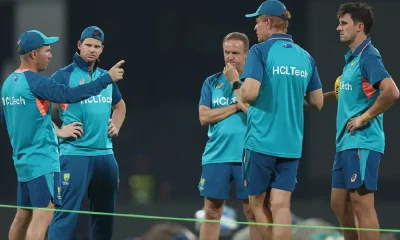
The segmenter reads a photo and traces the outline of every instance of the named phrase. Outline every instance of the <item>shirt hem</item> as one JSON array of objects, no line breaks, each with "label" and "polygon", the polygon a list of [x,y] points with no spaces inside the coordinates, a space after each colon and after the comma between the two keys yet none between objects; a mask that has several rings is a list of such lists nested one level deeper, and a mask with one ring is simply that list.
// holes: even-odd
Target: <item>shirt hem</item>
[{"label": "shirt hem", "polygon": [[113,150],[100,150],[102,151],[97,150],[93,150],[91,151],[64,151],[60,152],[60,156],[100,156],[109,155],[114,153]]},{"label": "shirt hem", "polygon": [[338,148],[337,147],[336,152],[340,152],[345,150],[354,149],[366,149],[384,154],[384,150],[376,148],[364,146],[357,145],[355,146],[344,147]]},{"label": "shirt hem", "polygon": [[225,160],[217,160],[219,159],[211,161],[203,162],[202,161],[202,165],[212,164],[219,163],[242,163],[242,159],[238,160],[231,160],[233,159]]},{"label": "shirt hem", "polygon": [[28,182],[35,179],[47,174],[55,172],[60,172],[60,169],[57,169],[49,171],[34,175],[34,176],[26,178],[21,178],[17,177],[18,182]]},{"label": "shirt hem", "polygon": [[273,152],[265,151],[256,148],[250,147],[245,147],[245,149],[249,149],[249,150],[257,152],[263,154],[275,157],[286,158],[301,158],[301,154],[285,154]]}]

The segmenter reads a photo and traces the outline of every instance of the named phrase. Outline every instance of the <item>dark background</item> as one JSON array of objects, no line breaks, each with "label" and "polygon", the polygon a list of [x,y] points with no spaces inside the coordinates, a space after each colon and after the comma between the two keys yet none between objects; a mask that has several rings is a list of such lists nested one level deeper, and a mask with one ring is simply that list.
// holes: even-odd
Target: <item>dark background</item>
[{"label": "dark background", "polygon": [[[223,69],[222,38],[231,31],[245,32],[253,45],[256,41],[254,30],[255,20],[244,18],[244,14],[254,12],[262,1],[215,0],[191,1],[176,0],[162,1],[133,1],[107,0],[91,1],[70,0],[58,1],[64,14],[59,24],[64,35],[63,54],[57,60],[65,65],[71,61],[82,30],[87,26],[96,25],[105,31],[105,49],[101,57],[101,64],[106,70],[122,59],[126,60],[124,80],[118,84],[127,106],[127,116],[119,137],[114,140],[115,154],[119,163],[121,184],[117,212],[178,217],[191,217],[203,206],[197,188],[201,172],[201,157],[207,138],[207,128],[201,127],[198,118],[198,102],[203,81],[209,76]],[[326,103],[321,112],[310,112],[306,114],[304,149],[298,176],[299,183],[293,196],[293,211],[302,217],[320,217],[336,224],[335,216],[329,208],[331,168],[335,151],[335,129],[336,103]],[[288,30],[296,42],[311,53],[318,65],[324,91],[333,90],[334,79],[341,74],[347,47],[338,41],[336,12],[343,1],[335,0],[324,1],[286,0],[285,4],[293,18]],[[400,183],[398,172],[400,165],[397,152],[397,141],[399,113],[399,105],[395,105],[385,114],[386,150],[380,170],[379,190],[376,197],[376,204],[382,228],[399,228],[398,216],[400,208],[396,205],[399,201],[398,187]],[[396,0],[369,1],[374,7],[376,20],[371,36],[374,46],[379,49],[387,69],[395,80],[400,74],[397,58],[399,51],[397,45],[399,34],[396,28],[399,21],[397,15],[400,5]],[[15,39],[24,30],[30,29],[29,19],[18,28],[14,27],[23,1],[0,1],[0,12],[3,20],[0,24],[3,35],[0,39],[0,50],[3,57],[2,64],[11,64],[4,59],[14,58],[12,70],[18,67],[19,62],[15,55]],[[12,152],[5,128],[0,126],[1,161],[0,180],[2,189],[0,203],[16,204],[16,177],[11,156]],[[129,236],[136,236],[156,221],[119,217],[116,221],[115,239],[123,239]],[[5,238],[15,210],[0,209],[1,215],[0,238]],[[239,203],[233,199],[229,204],[238,208],[239,220],[243,220]],[[4,66],[0,71],[0,75],[5,76],[9,73]],[[34,13],[46,17],[47,10],[40,13],[40,8]],[[51,66],[56,69],[63,66],[55,61]],[[50,1],[37,1],[37,5],[44,6]],[[194,224],[189,222],[181,223],[192,228]],[[130,176],[142,176],[141,180],[136,180]],[[48,35],[59,34],[57,32],[44,32]],[[48,26],[48,22],[42,21],[43,26]],[[41,25],[35,27],[41,30]]]}]

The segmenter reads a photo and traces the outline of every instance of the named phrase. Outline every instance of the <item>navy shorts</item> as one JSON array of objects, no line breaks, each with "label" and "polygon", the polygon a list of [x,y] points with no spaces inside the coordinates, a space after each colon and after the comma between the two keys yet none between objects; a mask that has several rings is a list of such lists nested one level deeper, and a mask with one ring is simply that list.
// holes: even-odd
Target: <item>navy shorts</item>
[{"label": "navy shorts", "polygon": [[373,191],[377,191],[378,174],[380,162],[382,157],[381,153],[370,150],[364,149],[349,149],[336,153],[333,166],[332,179],[332,188],[349,189],[356,189],[360,188],[364,183],[367,190]]},{"label": "navy shorts", "polygon": [[49,173],[38,177],[29,181],[25,182],[18,182],[17,191],[17,207],[26,207],[43,208],[48,207],[49,203],[52,202],[57,206],[61,206],[61,180],[59,171],[54,173]]},{"label": "navy shorts", "polygon": [[272,188],[293,192],[295,188],[299,159],[295,158],[283,158],[271,156],[245,149],[243,153],[243,174],[244,184],[247,188],[249,196],[252,196],[261,194]]},{"label": "navy shorts", "polygon": [[239,161],[239,163],[218,163],[206,164],[202,166],[202,175],[199,184],[198,188],[202,197],[212,198],[216,199],[229,200],[229,194],[232,182],[236,183],[235,184],[236,190],[236,195],[237,199],[244,200],[248,199],[247,191],[243,184],[242,171],[242,165]]}]

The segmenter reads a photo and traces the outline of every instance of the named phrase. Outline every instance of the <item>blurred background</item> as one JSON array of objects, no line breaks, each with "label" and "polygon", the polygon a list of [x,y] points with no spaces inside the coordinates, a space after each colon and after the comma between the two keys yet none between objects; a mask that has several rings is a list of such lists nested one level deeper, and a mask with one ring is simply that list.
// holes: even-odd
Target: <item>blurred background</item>
[{"label": "blurred background", "polygon": [[[198,118],[198,104],[202,83],[209,76],[224,69],[222,38],[231,31],[246,32],[252,45],[257,41],[254,30],[255,19],[245,19],[244,14],[254,12],[263,1],[215,0],[192,1],[176,0],[161,1],[79,0],[0,0],[0,8],[2,36],[0,40],[0,76],[4,79],[19,66],[19,58],[15,51],[17,39],[22,32],[35,28],[50,36],[60,36],[60,42],[52,46],[53,58],[49,68],[44,74],[49,76],[56,70],[70,63],[82,30],[91,25],[99,26],[105,33],[105,48],[101,58],[101,67],[108,69],[121,59],[126,60],[124,80],[118,84],[127,106],[127,116],[118,138],[114,139],[115,154],[120,166],[120,189],[117,212],[127,213],[191,218],[204,205],[197,188],[201,173],[201,156],[207,140],[207,127],[201,127]],[[299,167],[298,184],[292,200],[292,212],[302,218],[320,218],[337,226],[336,218],[330,208],[331,169],[335,151],[335,128],[336,104],[326,104],[321,112],[307,112],[303,156]],[[324,90],[332,90],[336,77],[341,74],[347,47],[339,42],[336,13],[343,0],[283,0],[293,19],[288,28],[294,40],[309,52],[317,62]],[[382,228],[400,228],[399,178],[400,160],[396,151],[400,105],[395,105],[384,115],[387,149],[380,167],[379,190],[376,196],[376,205]],[[394,28],[399,21],[397,15],[400,8],[400,2],[395,0],[374,0],[368,2],[374,7],[375,21],[371,35],[374,46],[379,49],[387,69],[394,79],[400,78],[397,41],[400,33]],[[0,180],[1,185],[0,204],[16,204],[16,176],[11,157],[12,153],[5,127],[0,126],[1,161]],[[116,217],[114,239],[122,240],[138,236],[160,220]],[[15,213],[15,209],[0,209],[0,238],[5,239]],[[237,210],[237,220],[245,221],[240,202],[235,201],[233,193],[228,205]],[[194,222],[176,222],[196,233]]]}]

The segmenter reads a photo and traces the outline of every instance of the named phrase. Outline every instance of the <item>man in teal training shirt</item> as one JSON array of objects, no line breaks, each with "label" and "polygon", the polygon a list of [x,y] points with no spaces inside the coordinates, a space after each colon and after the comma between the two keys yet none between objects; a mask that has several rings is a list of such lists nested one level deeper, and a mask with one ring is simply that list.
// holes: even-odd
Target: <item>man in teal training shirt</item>
[{"label": "man in teal training shirt", "polygon": [[[247,187],[250,203],[258,223],[291,224],[290,199],[295,187],[298,166],[302,151],[304,124],[304,95],[309,105],[319,110],[323,104],[323,97],[319,75],[313,58],[303,49],[293,42],[291,35],[286,33],[291,16],[282,2],[269,0],[261,4],[256,13],[246,15],[246,17],[256,18],[255,30],[260,43],[256,44],[250,49],[241,79],[245,79],[243,85],[238,84],[239,79],[233,79],[232,84],[241,90],[239,96],[242,102],[250,104],[247,116],[247,128],[244,146],[244,182]],[[275,226],[273,228],[260,225],[260,229],[265,239],[278,239],[285,240],[291,238],[291,228]],[[269,203],[269,207],[265,207],[265,202]]]},{"label": "man in teal training shirt", "polygon": [[42,33],[36,30],[32,30],[23,33],[20,37],[17,44],[17,51],[21,58],[20,68],[13,72],[5,81],[1,90],[2,112],[13,150],[13,158],[18,180],[17,195],[17,203],[18,207],[16,215],[9,232],[9,239],[44,239],[46,231],[53,215],[53,211],[46,211],[38,209],[31,210],[23,207],[50,208],[61,205],[61,187],[58,143],[51,119],[51,102],[66,103],[76,103],[98,94],[114,82],[122,79],[123,71],[120,67],[123,61],[114,66],[109,72],[102,77],[99,81],[73,88],[60,84],[53,78],[49,79],[37,73],[46,70],[51,58],[50,45],[58,41],[59,37],[47,37]]},{"label": "man in teal training shirt", "polygon": [[[118,165],[113,153],[113,147],[111,138],[117,136],[125,118],[126,108],[120,92],[116,84],[111,84],[96,96],[94,96],[75,104],[59,104],[58,111],[63,124],[62,128],[58,131],[60,138],[60,155],[62,187],[62,197],[63,201],[62,210],[88,210],[83,208],[89,200],[90,211],[114,213],[118,194]],[[104,33],[99,27],[91,26],[83,31],[79,40],[77,53],[73,57],[73,63],[57,71],[53,76],[60,83],[72,87],[79,86],[99,81],[107,72],[96,65],[104,47]],[[56,212],[49,229],[49,239],[67,240],[72,239],[112,239],[114,217],[103,215],[81,215],[64,212]],[[66,138],[61,132],[67,132],[71,130],[76,135],[72,138]]]},{"label": "man in teal training shirt", "polygon": [[[341,75],[336,124],[336,153],[333,166],[332,179],[331,205],[342,227],[356,227],[356,219],[360,228],[367,229],[379,229],[379,224],[374,205],[374,192],[377,191],[378,171],[380,163],[385,147],[385,137],[383,127],[383,113],[399,98],[399,90],[384,66],[380,53],[372,44],[369,35],[374,22],[373,13],[370,6],[364,3],[348,3],[340,5],[337,16],[339,23],[337,30],[340,34],[340,41],[347,44],[349,49],[345,56],[345,65]],[[345,239],[361,239],[366,240],[379,239],[379,231],[344,231]]]},{"label": "man in teal training shirt", "polygon": [[[202,125],[208,125],[208,135],[209,139],[206,145],[202,158],[202,174],[198,188],[202,197],[204,197],[204,211],[206,220],[220,220],[223,213],[225,201],[229,199],[229,195],[232,183],[234,182],[237,199],[243,201],[243,209],[247,220],[253,222],[255,221],[254,215],[251,211],[248,200],[248,194],[246,189],[243,184],[242,167],[242,154],[244,143],[244,139],[246,128],[246,115],[248,107],[239,100],[236,95],[238,91],[233,89],[229,81],[232,76],[237,77],[242,73],[249,47],[249,42],[248,38],[244,33],[234,32],[228,34],[222,41],[225,64],[224,71],[215,74],[207,78],[203,83],[199,105],[199,118]],[[200,231],[200,240],[216,240],[219,238],[220,228],[220,223],[203,222]],[[256,240],[260,237],[254,224],[250,229],[252,239]]]}]

